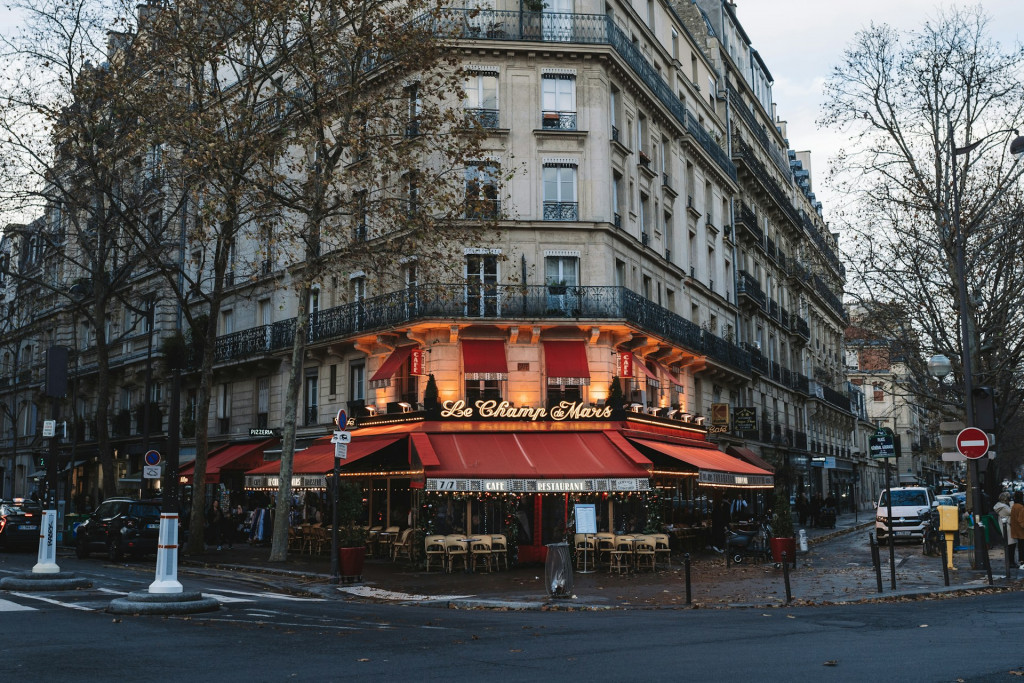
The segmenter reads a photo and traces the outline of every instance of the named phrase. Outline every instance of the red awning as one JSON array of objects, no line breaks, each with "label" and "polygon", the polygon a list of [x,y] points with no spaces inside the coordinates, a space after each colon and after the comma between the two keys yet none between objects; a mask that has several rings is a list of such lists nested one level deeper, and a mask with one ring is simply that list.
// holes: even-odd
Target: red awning
[{"label": "red awning", "polygon": [[[328,443],[315,443],[307,449],[295,453],[293,463],[293,474],[324,474],[333,470],[335,445]],[[377,452],[399,440],[402,437],[389,437],[370,440],[354,440],[348,445],[347,458],[341,462],[343,466]],[[256,468],[247,472],[248,475],[271,474],[280,474],[281,461],[275,461]]]},{"label": "red awning", "polygon": [[590,372],[584,341],[544,341],[545,372],[548,378],[563,378],[585,380],[589,384]]},{"label": "red awning", "polygon": [[676,460],[698,468],[701,483],[716,484],[731,486],[770,486],[773,482],[773,473],[722,452],[715,448],[706,448],[642,439],[630,439],[633,443],[655,450]]},{"label": "red awning", "polygon": [[774,467],[769,463],[748,448],[736,446],[729,446],[725,452],[747,462],[770,472],[774,472]]},{"label": "red awning", "polygon": [[436,467],[440,466],[440,461],[427,435],[423,433],[414,433],[410,435],[413,446],[421,463],[425,467]]},{"label": "red awning", "polygon": [[410,355],[414,345],[408,345],[395,349],[374,374],[370,379],[371,387],[378,388],[390,385],[390,381],[393,376]]},{"label": "red awning", "polygon": [[680,381],[676,379],[676,376],[672,374],[668,367],[661,363],[655,363],[661,372],[663,379],[681,389],[685,386]]},{"label": "red awning", "polygon": [[[649,472],[616,447],[604,433],[599,432],[547,433],[481,433],[431,434],[427,436],[438,461],[435,467],[424,462],[424,476],[432,478],[492,478],[561,479],[587,477],[616,478],[649,478]],[[422,451],[416,449],[422,459]]]},{"label": "red awning", "polygon": [[506,380],[508,376],[508,367],[506,358],[504,341],[495,339],[466,339],[461,341],[465,378],[472,380]]},{"label": "red awning", "polygon": [[[222,470],[243,472],[259,466],[263,463],[263,453],[266,447],[276,442],[276,438],[253,443],[231,444],[220,448],[208,456],[206,467],[205,480],[207,484],[215,484],[220,483],[220,474]],[[192,483],[195,466],[194,461],[179,470],[179,476],[185,479],[186,483]]]},{"label": "red awning", "polygon": [[659,381],[659,378],[647,368],[645,364],[642,360],[637,358],[635,354],[630,354],[633,355],[633,362],[634,368],[639,368],[648,378],[652,380]]}]

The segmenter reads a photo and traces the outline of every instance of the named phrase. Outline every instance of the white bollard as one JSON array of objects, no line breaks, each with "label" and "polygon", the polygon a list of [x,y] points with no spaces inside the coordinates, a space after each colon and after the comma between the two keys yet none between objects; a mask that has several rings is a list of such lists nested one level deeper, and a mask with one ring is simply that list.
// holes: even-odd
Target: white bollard
[{"label": "white bollard", "polygon": [[60,568],[56,563],[56,530],[57,514],[56,510],[45,510],[40,525],[40,537],[37,564],[32,568],[32,573],[39,574],[56,574],[60,572]]},{"label": "white bollard", "polygon": [[800,552],[807,553],[809,548],[807,535],[805,529],[799,529],[799,546]]},{"label": "white bollard", "polygon": [[161,513],[156,568],[156,579],[148,588],[148,593],[170,594],[183,592],[182,584],[177,580],[177,557],[178,513]]}]

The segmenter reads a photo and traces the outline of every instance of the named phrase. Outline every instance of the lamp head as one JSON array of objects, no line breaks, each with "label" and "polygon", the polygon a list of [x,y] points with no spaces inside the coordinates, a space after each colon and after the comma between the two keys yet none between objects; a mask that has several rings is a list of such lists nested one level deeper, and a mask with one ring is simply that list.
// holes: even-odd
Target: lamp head
[{"label": "lamp head", "polygon": [[1013,157],[1018,159],[1024,156],[1024,136],[1018,136],[1010,142],[1009,151]]},{"label": "lamp head", "polygon": [[929,374],[938,378],[942,379],[949,375],[952,370],[952,366],[949,358],[941,354],[936,354],[927,360],[927,366]]}]

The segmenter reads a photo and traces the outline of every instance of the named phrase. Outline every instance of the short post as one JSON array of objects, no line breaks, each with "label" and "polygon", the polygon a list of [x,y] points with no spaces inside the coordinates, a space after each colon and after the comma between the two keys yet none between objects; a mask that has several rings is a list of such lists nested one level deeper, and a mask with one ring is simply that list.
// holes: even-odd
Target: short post
[{"label": "short post", "polygon": [[730,558],[731,560],[731,554],[728,546],[728,542],[726,542],[725,552],[724,552],[726,563],[727,570],[731,565]]},{"label": "short post", "polygon": [[177,578],[178,516],[176,512],[172,513],[162,512],[160,518],[155,581],[149,585],[148,593],[170,594],[183,593],[183,587]]},{"label": "short post", "polygon": [[878,593],[883,593],[883,588],[880,561],[880,554],[879,547],[873,533],[869,533],[869,542],[873,566],[875,572],[877,588]]},{"label": "short post", "polygon": [[60,569],[56,562],[56,531],[57,511],[52,509],[44,511],[39,529],[39,543],[37,559],[37,564],[32,567],[32,574],[58,574]]},{"label": "short post", "polygon": [[949,553],[949,548],[952,544],[946,540],[950,537],[949,532],[943,532],[943,538],[940,544],[944,579],[944,584],[947,588],[950,584],[949,573],[950,565],[950,561],[948,557]]},{"label": "short post", "polygon": [[691,573],[690,553],[685,553],[684,558],[685,584],[686,602],[687,605],[692,604]]},{"label": "short post", "polygon": [[786,596],[786,601],[788,605],[792,600],[792,595],[790,581],[787,553],[783,551],[781,555]]},{"label": "short post", "polygon": [[[988,528],[983,523],[980,532],[977,536],[981,544],[982,557],[986,570],[988,582],[991,587],[993,584],[993,577],[991,564],[989,554],[989,548],[987,538],[987,534]],[[980,515],[977,519],[981,521]]]}]

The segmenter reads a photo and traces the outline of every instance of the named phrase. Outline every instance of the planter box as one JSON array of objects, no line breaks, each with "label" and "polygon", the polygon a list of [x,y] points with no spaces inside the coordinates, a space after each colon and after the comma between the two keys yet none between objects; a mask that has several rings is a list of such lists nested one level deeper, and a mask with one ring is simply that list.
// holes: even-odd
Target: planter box
[{"label": "planter box", "polygon": [[344,579],[348,579],[361,580],[364,565],[366,548],[361,546],[360,547],[340,548],[338,550],[339,574]]},{"label": "planter box", "polygon": [[792,561],[794,568],[796,565],[796,543],[795,538],[778,538],[774,537],[769,539],[773,560],[775,563],[782,563],[782,552],[786,553],[786,561]]}]

